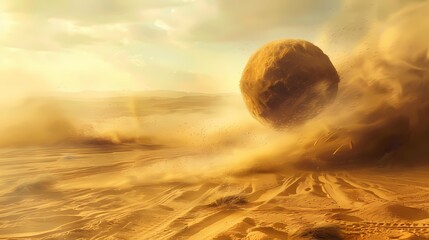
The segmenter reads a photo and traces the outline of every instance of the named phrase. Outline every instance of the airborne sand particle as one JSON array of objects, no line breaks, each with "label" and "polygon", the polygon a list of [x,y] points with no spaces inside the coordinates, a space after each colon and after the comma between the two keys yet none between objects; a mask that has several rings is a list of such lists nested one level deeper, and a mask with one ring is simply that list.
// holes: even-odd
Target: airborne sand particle
[{"label": "airborne sand particle", "polygon": [[[428,123],[429,102],[426,96],[429,91],[429,56],[426,44],[429,40],[429,34],[424,30],[429,28],[426,13],[429,8],[429,4],[423,3],[414,5],[401,11],[382,24],[381,28],[375,28],[361,41],[363,45],[356,48],[349,58],[335,64],[342,79],[335,103],[328,106],[317,116],[303,124],[287,130],[287,134],[273,132],[250,123],[241,108],[241,104],[220,101],[213,97],[183,97],[172,99],[162,99],[165,112],[171,112],[171,106],[179,103],[184,104],[183,109],[168,115],[170,121],[162,125],[156,111],[137,117],[136,112],[145,101],[138,102],[133,98],[124,102],[124,107],[133,115],[112,124],[98,124],[91,128],[84,127],[66,112],[58,111],[55,106],[46,107],[41,103],[33,102],[26,108],[2,119],[3,134],[0,138],[0,145],[15,145],[48,144],[60,142],[70,142],[88,144],[132,144],[136,143],[175,146],[190,146],[198,152],[209,152],[210,163],[216,163],[214,168],[207,169],[217,173],[250,171],[263,172],[281,169],[290,164],[306,168],[340,167],[352,164],[361,165],[385,164],[386,160],[405,164],[425,162],[420,156],[425,156],[429,133]],[[203,119],[219,113],[225,119],[211,123],[189,126],[184,123],[199,123]],[[202,109],[206,103],[213,107],[212,112],[194,113],[198,109]],[[180,126],[177,120],[180,112],[188,114]],[[217,102],[231,104],[231,108],[224,110]],[[145,109],[154,110],[156,106],[145,106]],[[195,161],[201,161],[201,157],[196,157]],[[178,130],[178,134],[169,134]],[[238,116],[229,118],[223,116]]]}]

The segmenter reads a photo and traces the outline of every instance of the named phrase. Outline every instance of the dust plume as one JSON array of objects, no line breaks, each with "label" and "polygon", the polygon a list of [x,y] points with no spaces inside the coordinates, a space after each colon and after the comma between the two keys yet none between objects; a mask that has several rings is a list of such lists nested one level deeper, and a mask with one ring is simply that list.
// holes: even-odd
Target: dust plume
[{"label": "dust plume", "polygon": [[92,99],[77,100],[63,99],[28,101],[18,108],[9,111],[1,123],[0,146],[71,144],[77,145],[142,146],[182,148],[191,153],[185,160],[180,160],[182,171],[178,174],[174,165],[159,167],[145,166],[140,170],[149,174],[144,180],[153,179],[170,181],[183,178],[199,179],[204,171],[204,177],[261,172],[284,171],[291,168],[316,169],[341,168],[349,166],[386,166],[399,164],[410,166],[426,163],[426,147],[429,142],[429,101],[426,95],[429,91],[429,55],[427,43],[429,39],[429,23],[426,19],[429,3],[413,3],[384,20],[372,22],[367,33],[354,46],[351,54],[334,62],[341,79],[336,101],[315,118],[308,121],[299,126],[279,132],[262,127],[250,119],[245,110],[245,106],[237,96],[224,95],[190,94],[161,96],[155,95],[109,97],[102,100]]},{"label": "dust plume", "polygon": [[0,137],[0,147],[33,147],[67,145],[74,146],[110,146],[128,143],[140,143],[144,141],[144,137],[140,135],[133,136],[126,131],[121,131],[118,127],[117,131],[103,129],[97,127],[98,122],[87,118],[84,113],[73,111],[74,106],[67,106],[67,104],[59,99],[46,97],[32,97],[9,106],[3,106],[0,110],[3,116],[0,123],[0,129],[2,133]]},{"label": "dust plume", "polygon": [[343,168],[349,166],[382,166],[399,165],[412,166],[428,162],[422,157],[427,155],[426,147],[429,142],[428,128],[429,120],[429,101],[427,97],[429,90],[429,50],[427,44],[429,40],[427,14],[429,10],[429,3],[411,4],[395,14],[384,22],[374,22],[367,34],[356,45],[351,55],[335,64],[340,75],[341,81],[336,102],[317,117],[297,128],[288,130],[270,146],[245,154],[246,164],[236,164],[245,172],[260,172],[287,169],[286,165],[307,169]]},{"label": "dust plume", "polygon": [[70,95],[63,93],[42,97],[30,96],[0,108],[3,117],[0,122],[0,147],[19,147],[23,146],[34,147],[58,146],[99,147],[129,147],[144,148],[176,147],[193,148],[197,151],[209,154],[216,154],[223,148],[231,149],[240,145],[244,142],[257,141],[252,139],[249,132],[258,131],[262,135],[263,128],[244,118],[244,107],[237,104],[238,96],[230,95],[184,94],[175,92],[157,93],[144,92],[137,94],[116,95],[99,97]]}]

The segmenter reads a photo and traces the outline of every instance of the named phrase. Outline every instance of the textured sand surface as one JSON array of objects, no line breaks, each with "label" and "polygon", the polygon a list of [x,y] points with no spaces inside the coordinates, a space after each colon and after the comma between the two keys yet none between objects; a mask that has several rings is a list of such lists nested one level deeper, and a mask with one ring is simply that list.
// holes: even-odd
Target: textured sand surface
[{"label": "textured sand surface", "polygon": [[[149,128],[144,128],[142,137],[138,138],[123,129],[123,134],[100,135],[98,141],[89,141],[87,135],[79,145],[75,137],[70,145],[61,141],[56,145],[16,147],[4,146],[0,150],[0,239],[422,239],[429,238],[429,176],[427,167],[401,168],[390,166],[311,171],[280,169],[262,172],[256,170],[236,174],[226,171],[247,163],[238,161],[236,165],[222,165],[236,161],[230,158],[227,163],[221,162],[240,148],[245,152],[251,152],[252,146],[269,145],[276,134],[249,120],[226,118],[227,125],[215,116],[246,116],[244,108],[230,105],[235,115],[221,115],[216,107],[223,104],[218,96],[194,96],[189,98],[178,97],[131,101],[147,107],[137,118],[145,126],[152,122]],[[119,122],[119,126],[132,126],[135,105],[129,106],[127,101],[108,99],[90,103],[68,100],[63,110],[98,122],[97,126],[104,130],[113,123]],[[94,114],[79,114],[85,112]]]},{"label": "textured sand surface", "polygon": [[[138,149],[123,147],[115,149],[76,148],[9,150],[1,150],[1,184],[0,239],[244,239],[301,239],[304,235],[327,234],[328,238],[307,238],[312,239],[334,239],[337,235],[349,239],[424,239],[429,236],[429,178],[427,169],[388,172],[381,169],[327,172],[307,172],[260,174],[238,178],[219,179],[215,178],[200,182],[176,181],[156,183],[147,183],[132,178],[139,175],[139,169],[169,165],[180,167],[181,157],[187,152],[182,149]],[[410,238],[418,235],[422,238]]]}]

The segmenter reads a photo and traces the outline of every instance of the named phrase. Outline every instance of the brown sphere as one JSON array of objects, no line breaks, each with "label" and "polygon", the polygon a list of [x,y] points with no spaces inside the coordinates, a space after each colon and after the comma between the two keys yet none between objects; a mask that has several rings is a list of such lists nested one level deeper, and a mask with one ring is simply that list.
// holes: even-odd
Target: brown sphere
[{"label": "brown sphere", "polygon": [[277,128],[280,128],[298,124],[319,114],[325,106],[335,99],[338,89],[339,77],[337,72],[327,55],[325,55],[321,49],[309,42],[302,40],[279,40],[267,44],[261,48],[251,56],[243,72],[240,84],[242,94],[247,107],[252,115],[261,122]]}]

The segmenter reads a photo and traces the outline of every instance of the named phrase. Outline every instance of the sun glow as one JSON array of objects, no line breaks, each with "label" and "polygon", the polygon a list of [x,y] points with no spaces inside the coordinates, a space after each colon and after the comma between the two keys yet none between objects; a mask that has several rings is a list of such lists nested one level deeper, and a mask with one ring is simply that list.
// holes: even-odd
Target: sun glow
[{"label": "sun glow", "polygon": [[0,37],[4,36],[9,30],[11,25],[11,21],[9,16],[8,15],[4,13],[0,13]]}]

